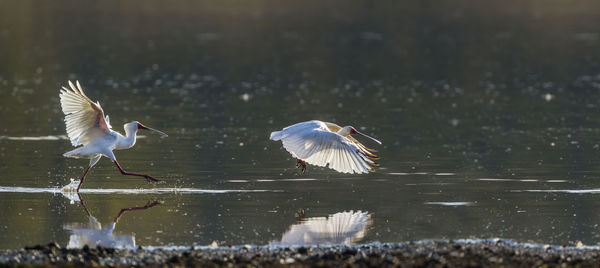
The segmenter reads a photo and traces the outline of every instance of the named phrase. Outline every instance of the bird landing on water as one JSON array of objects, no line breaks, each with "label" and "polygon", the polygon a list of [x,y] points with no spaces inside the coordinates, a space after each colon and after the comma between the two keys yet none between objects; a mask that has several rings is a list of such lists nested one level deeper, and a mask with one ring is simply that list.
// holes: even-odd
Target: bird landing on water
[{"label": "bird landing on water", "polygon": [[360,132],[351,126],[341,127],[333,123],[312,120],[310,121],[299,123],[271,133],[270,139],[276,141],[281,140],[284,148],[294,157],[297,158],[297,167],[302,167],[302,174],[306,169],[307,163],[323,167],[327,166],[330,168],[343,173],[367,173],[373,170],[372,166],[379,166],[375,160],[380,159],[374,154],[376,151],[367,147],[350,135],[355,134],[359,134],[368,138],[379,144],[382,144],[378,140]]},{"label": "bird landing on water", "polygon": [[147,180],[156,182],[158,180],[149,175],[128,172],[122,169],[115,156],[112,150],[127,149],[135,145],[136,139],[136,134],[139,129],[152,131],[157,133],[164,137],[168,135],[160,131],[147,127],[136,121],[124,124],[125,136],[113,130],[110,124],[109,117],[105,116],[102,108],[99,102],[93,102],[85,95],[80,84],[77,80],[75,85],[69,80],[69,88],[63,87],[60,92],[60,99],[62,110],[65,115],[66,130],[69,138],[73,146],[84,145],[62,155],[66,157],[90,159],[89,165],[81,178],[76,191],[78,192],[90,168],[98,162],[103,155],[112,160],[123,175],[127,175],[143,177]]}]

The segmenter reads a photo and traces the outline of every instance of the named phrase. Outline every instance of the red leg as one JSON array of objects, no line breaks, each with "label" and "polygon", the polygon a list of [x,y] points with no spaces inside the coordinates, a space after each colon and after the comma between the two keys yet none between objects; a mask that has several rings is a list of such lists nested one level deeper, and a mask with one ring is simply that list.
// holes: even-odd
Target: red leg
[{"label": "red leg", "polygon": [[121,174],[125,175],[129,175],[134,176],[144,177],[147,181],[158,182],[159,180],[154,178],[151,176],[144,174],[131,173],[124,170],[122,168],[117,161],[118,160],[114,160],[114,162],[119,170],[120,170]]},{"label": "red leg", "polygon": [[88,167],[85,171],[83,175],[80,180],[80,182],[77,188],[76,192],[78,193],[81,186],[82,185],[85,178],[87,174],[91,167],[92,166],[88,166]]},{"label": "red leg", "polygon": [[155,202],[148,201],[144,206],[140,207],[135,207],[125,208],[121,209],[117,216],[114,220],[115,223],[117,223],[122,215],[124,213],[128,211],[138,210],[142,210],[150,208],[156,205],[160,204],[160,202],[158,201],[153,201]]}]

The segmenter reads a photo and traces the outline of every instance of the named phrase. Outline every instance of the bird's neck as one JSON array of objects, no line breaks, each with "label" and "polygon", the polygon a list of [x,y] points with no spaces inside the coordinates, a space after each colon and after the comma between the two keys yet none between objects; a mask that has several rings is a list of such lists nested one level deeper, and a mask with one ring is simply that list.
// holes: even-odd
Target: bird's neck
[{"label": "bird's neck", "polygon": [[336,133],[340,135],[345,137],[350,135],[351,133],[350,128],[346,127],[342,127],[344,128],[339,129]]},{"label": "bird's neck", "polygon": [[126,128],[125,130],[126,134],[125,136],[121,138],[118,144],[117,148],[122,149],[130,148],[131,147],[135,145],[136,141],[136,137],[137,129],[133,130],[130,130]]}]

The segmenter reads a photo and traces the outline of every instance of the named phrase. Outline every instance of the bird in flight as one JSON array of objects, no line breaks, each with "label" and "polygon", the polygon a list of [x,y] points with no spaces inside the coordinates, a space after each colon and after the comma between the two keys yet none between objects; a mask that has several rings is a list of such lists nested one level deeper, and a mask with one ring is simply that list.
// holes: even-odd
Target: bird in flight
[{"label": "bird in flight", "polygon": [[90,168],[98,162],[103,155],[112,160],[123,175],[127,175],[143,177],[148,181],[156,182],[160,181],[149,175],[127,172],[119,164],[112,150],[127,149],[135,145],[136,139],[136,134],[139,129],[147,130],[158,133],[164,138],[168,135],[158,130],[147,127],[136,121],[124,124],[125,136],[113,130],[110,124],[109,117],[104,115],[104,111],[98,102],[93,102],[85,95],[79,82],[77,80],[75,85],[69,80],[69,88],[63,86],[60,92],[60,99],[62,110],[65,115],[66,130],[69,138],[73,146],[77,148],[62,155],[66,157],[90,159],[89,165],[82,176],[76,191],[78,192]]},{"label": "bird in flight", "polygon": [[350,135],[357,134],[367,137],[380,145],[382,143],[378,140],[360,132],[351,126],[341,127],[337,124],[315,120],[303,122],[286,127],[280,131],[275,131],[270,134],[270,139],[276,141],[281,140],[284,148],[294,157],[297,158],[297,167],[302,168],[302,174],[306,169],[307,163],[323,167],[327,166],[330,168],[343,173],[367,173],[373,170],[371,166],[378,166],[375,160],[380,159],[374,154],[376,151],[365,146]]}]

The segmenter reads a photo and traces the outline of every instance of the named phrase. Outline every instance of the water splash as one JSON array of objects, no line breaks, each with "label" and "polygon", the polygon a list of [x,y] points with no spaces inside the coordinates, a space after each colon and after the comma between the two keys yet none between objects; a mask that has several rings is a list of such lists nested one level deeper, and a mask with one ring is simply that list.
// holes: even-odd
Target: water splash
[{"label": "water splash", "polygon": [[72,192],[76,192],[78,186],[80,182],[80,180],[78,180],[70,179],[70,183],[61,188],[61,192],[66,193]]}]

